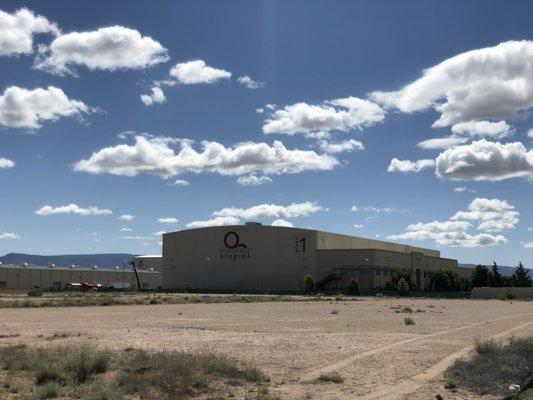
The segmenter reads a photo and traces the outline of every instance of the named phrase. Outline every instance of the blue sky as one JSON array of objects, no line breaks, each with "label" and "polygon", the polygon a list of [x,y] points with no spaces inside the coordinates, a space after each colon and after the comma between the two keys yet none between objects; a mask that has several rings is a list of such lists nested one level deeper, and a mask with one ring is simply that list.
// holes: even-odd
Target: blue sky
[{"label": "blue sky", "polygon": [[[530,115],[533,104],[533,5],[529,2],[410,2],[242,1],[226,2],[168,1],[149,6],[141,1],[71,3],[3,1],[0,10],[0,153],[0,179],[2,191],[0,218],[0,253],[23,252],[47,254],[109,252],[160,253],[160,237],[154,233],[209,224],[251,220],[297,226],[439,248],[443,256],[471,262],[533,265],[533,150],[533,125]],[[154,88],[165,97],[140,100]],[[259,87],[249,88],[238,79],[247,76]],[[425,140],[447,138],[438,145]],[[125,214],[135,216],[130,220],[119,219]]]}]

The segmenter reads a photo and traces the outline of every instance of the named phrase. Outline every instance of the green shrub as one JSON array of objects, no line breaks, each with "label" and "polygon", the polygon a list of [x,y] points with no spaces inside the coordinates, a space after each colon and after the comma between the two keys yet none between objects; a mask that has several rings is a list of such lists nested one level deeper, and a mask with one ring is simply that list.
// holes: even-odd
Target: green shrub
[{"label": "green shrub", "polygon": [[396,290],[401,294],[404,294],[410,290],[410,287],[408,283],[404,277],[402,277],[398,282]]},{"label": "green shrub", "polygon": [[329,373],[325,373],[320,375],[317,380],[321,382],[339,383],[343,383],[345,381],[344,380],[340,374],[336,372],[331,372]]},{"label": "green shrub", "polygon": [[312,276],[308,275],[305,275],[304,279],[303,277],[303,289],[305,294],[310,294],[314,292],[315,288],[315,282]]},{"label": "green shrub", "polygon": [[36,397],[39,399],[51,399],[59,397],[60,393],[60,387],[57,383],[51,382],[44,385],[38,389],[36,393]]},{"label": "green shrub", "polygon": [[359,283],[358,282],[355,278],[351,278],[347,283],[346,290],[346,294],[349,295],[358,295],[360,291]]},{"label": "green shrub", "polygon": [[481,340],[477,340],[476,339],[474,348],[478,354],[492,354],[500,352],[503,348],[503,344],[500,342],[496,340],[491,338],[492,339]]},{"label": "green shrub", "polygon": [[415,321],[414,318],[410,317],[405,317],[404,320],[404,324],[407,325],[415,325]]},{"label": "green shrub", "polygon": [[27,294],[30,297],[41,297],[43,295],[43,291],[39,289],[32,289],[28,291]]}]

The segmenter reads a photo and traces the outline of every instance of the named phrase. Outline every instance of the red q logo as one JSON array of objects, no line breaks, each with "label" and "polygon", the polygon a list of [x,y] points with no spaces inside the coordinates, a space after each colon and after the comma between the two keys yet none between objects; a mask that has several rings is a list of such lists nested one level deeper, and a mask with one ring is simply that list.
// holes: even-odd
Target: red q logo
[{"label": "red q logo", "polygon": [[224,237],[224,244],[226,248],[231,249],[235,249],[241,247],[245,249],[248,247],[244,244],[240,243],[240,239],[238,234],[233,231],[229,231]]}]

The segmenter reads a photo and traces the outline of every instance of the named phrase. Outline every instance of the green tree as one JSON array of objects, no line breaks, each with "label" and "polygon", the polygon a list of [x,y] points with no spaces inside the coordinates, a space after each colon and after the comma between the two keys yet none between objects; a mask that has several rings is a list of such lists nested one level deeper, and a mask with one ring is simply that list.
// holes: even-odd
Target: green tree
[{"label": "green tree", "polygon": [[504,282],[503,283],[503,278],[500,272],[499,273],[499,268],[498,264],[494,261],[491,272],[489,274],[489,286],[492,287],[502,287]]},{"label": "green tree", "polygon": [[403,276],[398,282],[396,289],[400,294],[404,294],[410,290],[410,286],[406,279]]},{"label": "green tree", "polygon": [[314,292],[315,288],[315,282],[312,276],[308,275],[306,275],[303,280],[303,285],[304,293],[306,294],[310,294]]},{"label": "green tree", "polygon": [[512,277],[513,285],[513,286],[518,287],[528,287],[532,286],[532,280],[530,276],[529,275],[529,270],[526,269],[520,261],[518,265],[516,268]]},{"label": "green tree", "polygon": [[359,284],[357,280],[355,278],[351,278],[347,283],[346,290],[346,294],[349,295],[358,295],[360,290]]},{"label": "green tree", "polygon": [[433,283],[433,290],[436,291],[444,292],[451,291],[452,287],[450,280],[450,278],[446,271],[445,271],[440,270],[435,273]]},{"label": "green tree", "polygon": [[402,278],[406,281],[410,288],[412,286],[411,279],[411,273],[409,270],[403,269],[397,269],[399,270],[395,270],[392,274],[391,283],[393,290],[396,290],[399,282]]},{"label": "green tree", "polygon": [[488,287],[489,285],[489,271],[487,267],[483,265],[479,265],[474,268],[474,269],[471,275],[471,283],[472,287]]}]

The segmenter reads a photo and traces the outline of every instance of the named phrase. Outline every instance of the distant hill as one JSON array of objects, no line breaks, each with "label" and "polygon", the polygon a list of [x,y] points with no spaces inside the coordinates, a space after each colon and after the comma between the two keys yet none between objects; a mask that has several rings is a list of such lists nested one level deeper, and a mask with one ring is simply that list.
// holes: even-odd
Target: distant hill
[{"label": "distant hill", "polygon": [[102,268],[111,268],[117,266],[122,266],[123,260],[130,261],[133,259],[134,255],[125,253],[115,254],[84,254],[62,255],[37,255],[14,253],[9,253],[0,258],[0,262],[3,264],[10,264],[19,265],[25,262],[31,265],[46,265],[50,262],[54,263],[58,267],[74,265],[82,267],[91,267],[96,265]]},{"label": "distant hill", "polygon": [[[504,276],[509,276],[513,275],[514,272],[516,267],[506,266],[499,265],[499,269],[500,273]],[[457,266],[464,268],[474,268],[478,265],[476,264],[460,264]],[[492,268],[492,264],[486,266],[490,269]],[[530,276],[533,276],[533,270],[531,273],[530,271]],[[526,268],[528,268],[527,265]]]}]

